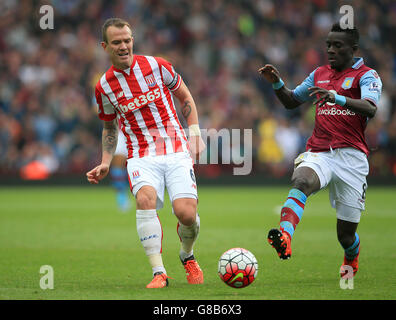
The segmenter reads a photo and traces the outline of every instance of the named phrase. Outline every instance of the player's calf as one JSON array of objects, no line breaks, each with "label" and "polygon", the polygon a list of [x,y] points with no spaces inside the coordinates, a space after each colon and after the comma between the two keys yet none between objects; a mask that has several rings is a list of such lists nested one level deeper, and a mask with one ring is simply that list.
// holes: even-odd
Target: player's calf
[{"label": "player's calf", "polygon": [[344,247],[344,261],[341,267],[341,277],[345,277],[346,276],[348,272],[348,268],[345,266],[349,266],[352,267],[353,273],[353,277],[357,272],[359,267],[358,263],[360,251],[360,239],[357,233],[355,233],[354,241],[353,242],[350,246],[346,247]]}]

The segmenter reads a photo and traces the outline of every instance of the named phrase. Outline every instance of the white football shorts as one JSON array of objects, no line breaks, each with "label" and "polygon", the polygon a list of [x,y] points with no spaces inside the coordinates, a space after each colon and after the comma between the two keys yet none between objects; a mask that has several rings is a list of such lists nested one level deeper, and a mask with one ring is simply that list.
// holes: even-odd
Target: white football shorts
[{"label": "white football shorts", "polygon": [[128,155],[125,136],[121,130],[119,130],[118,133],[118,140],[115,152],[114,151],[114,155],[121,155],[125,157],[129,156]]},{"label": "white football shorts", "polygon": [[[366,177],[369,172],[369,164],[366,155],[362,152],[353,148],[339,148],[325,152],[305,152],[299,155],[295,161],[295,167],[309,167],[315,171],[320,180],[320,188],[323,189],[329,186],[329,197],[331,206],[337,210],[337,218],[356,223],[360,221],[360,214],[365,208],[365,199],[367,187]],[[337,209],[344,206],[351,207],[350,214],[345,214],[346,210],[339,210]]]},{"label": "white football shorts", "polygon": [[127,160],[127,170],[132,191],[135,197],[140,188],[147,185],[154,187],[157,192],[157,209],[162,209],[164,201],[164,192],[166,186],[169,196],[171,202],[179,198],[191,198],[198,199],[197,192],[197,188],[193,166],[193,160],[188,152],[179,152],[170,154],[158,156],[148,156],[140,158],[131,158]]}]

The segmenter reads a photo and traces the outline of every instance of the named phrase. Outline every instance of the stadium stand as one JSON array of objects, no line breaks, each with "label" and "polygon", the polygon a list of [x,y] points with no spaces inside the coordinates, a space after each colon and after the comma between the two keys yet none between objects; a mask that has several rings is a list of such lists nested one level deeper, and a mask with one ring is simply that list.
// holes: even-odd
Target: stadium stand
[{"label": "stadium stand", "polygon": [[[324,39],[332,23],[341,17],[337,11],[342,2],[325,0],[305,1],[269,0],[247,1],[195,0],[107,1],[56,0],[47,2],[55,8],[54,30],[41,30],[39,25],[41,1],[0,1],[0,176],[26,176],[27,169],[38,162],[45,166],[48,175],[81,175],[94,166],[100,157],[101,124],[96,114],[93,90],[98,77],[109,67],[100,45],[101,25],[106,18],[116,16],[127,19],[134,28],[135,52],[148,55],[158,55],[170,60],[188,85],[197,103],[202,128],[228,128],[253,128],[253,173],[279,178],[290,173],[293,158],[304,149],[305,143],[312,130],[314,111],[311,106],[304,106],[294,111],[286,111],[275,98],[271,87],[259,79],[257,69],[265,63],[277,65],[289,88],[296,86],[318,65],[326,63]],[[371,175],[387,177],[396,175],[396,19],[396,2],[389,0],[375,1],[349,1],[355,11],[355,21],[361,33],[360,52],[366,63],[380,74],[383,84],[382,98],[375,118],[369,121],[366,134],[371,151],[370,161]],[[198,168],[202,176],[214,176],[230,173],[228,166],[202,166]]]}]

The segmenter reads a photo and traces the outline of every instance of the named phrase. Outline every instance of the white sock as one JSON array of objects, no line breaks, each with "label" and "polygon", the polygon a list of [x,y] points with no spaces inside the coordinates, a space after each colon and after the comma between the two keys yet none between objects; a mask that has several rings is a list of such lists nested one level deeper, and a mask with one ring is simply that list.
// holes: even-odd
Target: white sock
[{"label": "white sock", "polygon": [[152,267],[152,271],[153,275],[158,272],[161,272],[166,274],[166,271],[163,264],[162,259],[162,255],[160,254],[154,254],[148,256],[150,264]]},{"label": "white sock", "polygon": [[196,221],[190,226],[186,226],[182,224],[179,221],[177,231],[181,242],[180,257],[180,259],[183,261],[187,258],[193,255],[193,247],[196,240],[198,236],[200,227],[200,219],[198,213],[196,216]]},{"label": "white sock", "polygon": [[150,210],[136,210],[136,220],[137,232],[140,240],[151,265],[153,273],[158,272],[162,272],[166,273],[165,269],[163,265],[161,253],[162,253],[162,227],[155,209]]}]

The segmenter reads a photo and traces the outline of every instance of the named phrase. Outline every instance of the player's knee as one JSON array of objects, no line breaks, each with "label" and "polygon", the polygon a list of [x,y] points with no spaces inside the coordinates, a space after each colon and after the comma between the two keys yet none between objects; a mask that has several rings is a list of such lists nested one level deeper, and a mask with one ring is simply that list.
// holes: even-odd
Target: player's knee
[{"label": "player's knee", "polygon": [[174,212],[178,219],[180,223],[184,225],[189,226],[193,224],[196,220],[196,208],[197,210],[196,200],[192,199],[178,199],[173,202],[173,208]]},{"label": "player's knee", "polygon": [[136,202],[137,204],[137,208],[143,210],[147,210],[155,208],[155,202],[149,197],[145,195],[141,195],[143,196],[137,198]]},{"label": "player's knee", "polygon": [[299,189],[301,191],[308,197],[310,195],[314,192],[319,190],[320,188],[320,182],[319,178],[317,174],[312,168],[306,167],[298,167],[294,172],[292,178],[292,184],[293,188]]},{"label": "player's knee", "polygon": [[184,215],[180,217],[179,220],[180,223],[186,226],[191,226],[195,221],[195,217],[194,217],[191,215]]},{"label": "player's knee", "polygon": [[309,196],[312,192],[312,184],[310,180],[306,177],[302,176],[297,176],[299,177],[293,177],[292,180],[292,184],[293,188],[295,188],[301,191],[306,195]]},{"label": "player's knee", "polygon": [[155,190],[153,191],[149,189],[145,188],[141,188],[138,192],[136,196],[136,204],[138,209],[143,210],[148,210],[156,208],[156,195]]}]

